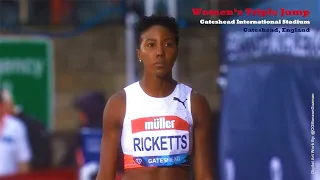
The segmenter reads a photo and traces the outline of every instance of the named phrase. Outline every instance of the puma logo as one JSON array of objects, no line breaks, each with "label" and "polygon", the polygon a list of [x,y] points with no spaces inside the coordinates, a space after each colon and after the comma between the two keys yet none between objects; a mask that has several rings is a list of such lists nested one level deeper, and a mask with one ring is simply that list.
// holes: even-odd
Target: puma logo
[{"label": "puma logo", "polygon": [[187,99],[186,99],[183,101],[176,97],[174,97],[173,100],[176,101],[180,102],[185,108],[186,110],[186,106],[185,103]]}]

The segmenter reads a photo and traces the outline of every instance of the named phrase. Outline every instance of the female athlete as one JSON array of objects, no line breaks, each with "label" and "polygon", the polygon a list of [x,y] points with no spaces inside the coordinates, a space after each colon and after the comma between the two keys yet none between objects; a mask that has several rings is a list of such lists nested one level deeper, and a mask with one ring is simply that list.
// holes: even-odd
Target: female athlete
[{"label": "female athlete", "polygon": [[118,161],[119,144],[121,143],[122,150],[124,154],[124,170],[123,180],[188,180],[190,175],[190,160],[193,161],[195,180],[214,180],[213,175],[211,141],[212,126],[210,109],[207,101],[204,97],[187,86],[172,79],[172,69],[177,57],[179,40],[179,34],[178,27],[174,18],[158,16],[153,15],[149,17],[143,17],[136,25],[138,47],[137,52],[139,60],[144,65],[144,72],[141,80],[128,86],[121,91],[112,96],[105,107],[103,121],[103,134],[101,146],[100,169],[96,180],[114,180]]}]

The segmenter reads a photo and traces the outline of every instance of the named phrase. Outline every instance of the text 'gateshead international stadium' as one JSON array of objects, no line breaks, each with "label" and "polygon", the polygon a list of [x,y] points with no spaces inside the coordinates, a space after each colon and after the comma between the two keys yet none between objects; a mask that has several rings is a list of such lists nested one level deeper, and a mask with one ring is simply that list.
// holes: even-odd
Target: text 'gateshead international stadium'
[{"label": "text 'gateshead international stadium'", "polygon": [[260,25],[258,24],[268,24],[272,25],[272,24],[276,25],[281,24],[293,24],[291,25],[300,24],[310,24],[310,21],[306,20],[289,20],[285,19],[273,20],[237,20],[239,19],[231,20],[213,20],[201,19],[200,22],[200,24],[208,25],[212,25],[229,24],[241,24],[239,25],[254,24]]}]

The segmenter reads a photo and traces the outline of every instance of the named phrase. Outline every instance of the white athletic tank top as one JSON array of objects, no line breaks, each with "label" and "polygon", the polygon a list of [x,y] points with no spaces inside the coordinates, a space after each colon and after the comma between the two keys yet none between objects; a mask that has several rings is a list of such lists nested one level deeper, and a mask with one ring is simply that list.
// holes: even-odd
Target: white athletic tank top
[{"label": "white athletic tank top", "polygon": [[189,166],[188,158],[191,153],[192,147],[192,134],[193,122],[191,110],[191,103],[190,99],[192,90],[193,89],[179,82],[173,92],[168,97],[158,98],[148,96],[142,89],[138,81],[128,86],[124,89],[126,93],[126,112],[122,132],[121,143],[124,156],[124,169],[144,167],[158,167],[181,166]]}]

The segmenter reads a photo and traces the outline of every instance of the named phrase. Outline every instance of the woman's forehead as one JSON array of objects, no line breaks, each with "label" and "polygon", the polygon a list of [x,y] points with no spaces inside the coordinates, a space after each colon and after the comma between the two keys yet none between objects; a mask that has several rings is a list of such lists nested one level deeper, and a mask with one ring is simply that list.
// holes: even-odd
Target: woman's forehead
[{"label": "woman's forehead", "polygon": [[163,38],[167,39],[170,38],[174,38],[174,36],[172,32],[170,32],[168,28],[158,25],[156,25],[151,27],[141,34],[141,38],[146,39],[159,38]]}]

